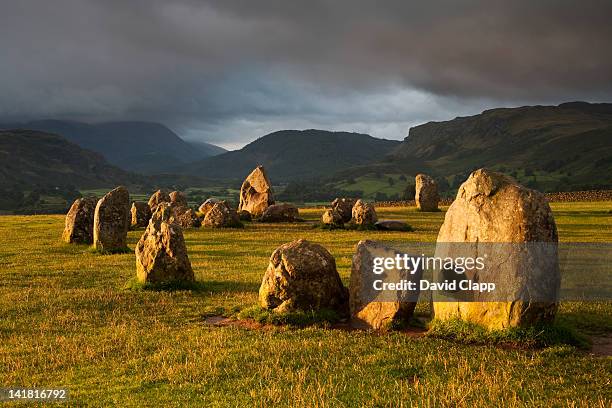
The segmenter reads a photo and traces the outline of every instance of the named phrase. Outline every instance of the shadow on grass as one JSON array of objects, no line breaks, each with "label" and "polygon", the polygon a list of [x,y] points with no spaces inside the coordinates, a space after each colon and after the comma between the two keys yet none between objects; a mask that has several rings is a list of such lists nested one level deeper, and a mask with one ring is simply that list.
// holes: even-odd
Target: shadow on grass
[{"label": "shadow on grass", "polygon": [[445,321],[435,319],[430,322],[427,336],[449,340],[467,344],[489,344],[513,347],[520,349],[539,348],[562,345],[568,345],[583,349],[588,349],[590,345],[586,337],[577,332],[574,328],[566,324],[557,322],[550,324],[543,324],[522,328],[511,328],[500,330],[491,330],[479,325],[457,319]]},{"label": "shadow on grass", "polygon": [[193,282],[177,281],[169,281],[158,284],[145,283],[141,282],[134,276],[127,281],[122,290],[135,291],[141,291],[145,290],[156,291],[190,291],[198,293],[207,293],[238,292],[257,292],[260,286],[256,283],[225,281],[197,281]]},{"label": "shadow on grass", "polygon": [[98,249],[93,246],[89,247],[89,252],[90,252],[94,254],[105,255],[109,255],[134,253],[134,250],[133,250],[128,247],[118,249],[110,250]]},{"label": "shadow on grass", "polygon": [[318,311],[299,311],[280,313],[264,309],[258,306],[252,306],[238,312],[235,317],[241,320],[250,319],[261,324],[284,325],[292,327],[320,326],[327,327],[339,322],[342,317],[335,311],[327,309],[323,309]]}]

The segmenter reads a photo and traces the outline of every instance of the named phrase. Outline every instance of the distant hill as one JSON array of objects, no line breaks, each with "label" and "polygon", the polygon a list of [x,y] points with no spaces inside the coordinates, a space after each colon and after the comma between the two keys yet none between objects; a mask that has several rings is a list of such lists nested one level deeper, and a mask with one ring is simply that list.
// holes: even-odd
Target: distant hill
[{"label": "distant hill", "polygon": [[82,148],[56,135],[43,132],[28,130],[0,130],[0,185],[3,189],[15,187],[21,189],[44,188],[89,188],[106,187],[124,184],[142,184],[145,178],[125,171],[111,165],[99,154]]},{"label": "distant hill", "polygon": [[206,157],[214,156],[222,154],[228,151],[228,150],[221,147],[208,143],[199,141],[185,140],[189,145],[196,149],[200,152]]},{"label": "distant hill", "polygon": [[432,122],[411,128],[409,134],[384,162],[400,168],[405,164],[436,175],[457,179],[456,185],[465,179],[471,170],[485,166],[523,177],[543,189],[556,190],[569,187],[582,189],[612,187],[612,104],[593,104],[582,102],[573,102],[554,106],[532,106],[492,109],[477,115],[440,122]]},{"label": "distant hill", "polygon": [[164,125],[156,123],[144,122],[112,122],[96,124],[90,124],[72,121],[54,120],[42,120],[22,123],[0,124],[0,129],[17,128],[35,130],[57,134],[82,147],[102,154],[110,163],[123,169],[146,174],[151,173],[163,172],[178,165],[191,162],[217,154],[224,149],[205,143],[192,144],[185,141]]},{"label": "distant hill", "polygon": [[391,152],[401,142],[374,138],[365,134],[342,132],[334,132],[310,129],[311,130],[283,130],[266,135],[256,140],[239,150],[229,152],[180,167],[177,171],[186,174],[192,174],[215,179],[242,179],[259,164],[264,165],[273,182],[282,182],[303,179],[316,179],[328,176],[344,168],[373,162]]}]

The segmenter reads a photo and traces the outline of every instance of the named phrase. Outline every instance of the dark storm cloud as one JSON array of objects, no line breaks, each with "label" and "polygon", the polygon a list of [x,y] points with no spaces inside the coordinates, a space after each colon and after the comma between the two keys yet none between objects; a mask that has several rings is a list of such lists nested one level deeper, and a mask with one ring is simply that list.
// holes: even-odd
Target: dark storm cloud
[{"label": "dark storm cloud", "polygon": [[612,24],[612,1],[452,1],[426,2],[310,1],[306,2],[229,0],[223,1],[113,1],[73,0],[33,1],[2,2],[0,13],[0,118],[59,117],[90,120],[139,119],[162,121],[187,135],[235,145],[280,127],[321,127],[372,132],[376,136],[404,137],[408,126],[426,120],[450,118],[458,114],[475,113],[486,107],[527,103],[555,103],[567,100],[611,100],[612,91]]}]

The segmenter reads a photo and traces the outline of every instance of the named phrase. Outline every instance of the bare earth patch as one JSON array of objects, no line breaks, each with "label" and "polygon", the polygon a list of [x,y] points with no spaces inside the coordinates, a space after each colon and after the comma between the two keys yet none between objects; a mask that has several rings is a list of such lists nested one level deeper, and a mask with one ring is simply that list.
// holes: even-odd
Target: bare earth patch
[{"label": "bare earth patch", "polygon": [[602,336],[592,336],[592,346],[591,353],[596,356],[600,356],[607,357],[612,356],[612,335],[606,335]]}]

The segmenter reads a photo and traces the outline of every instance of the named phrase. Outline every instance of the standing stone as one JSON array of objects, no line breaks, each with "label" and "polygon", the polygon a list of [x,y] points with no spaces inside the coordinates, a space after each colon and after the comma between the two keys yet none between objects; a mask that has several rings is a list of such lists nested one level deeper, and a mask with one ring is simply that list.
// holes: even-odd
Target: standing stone
[{"label": "standing stone", "polygon": [[171,201],[169,194],[161,190],[157,190],[150,198],[148,202],[149,207],[150,207],[152,213],[154,213],[155,212],[157,207],[160,203],[165,202],[170,203]]},{"label": "standing stone", "polygon": [[[436,257],[474,257],[487,255],[484,270],[467,270],[460,278],[480,282],[491,282],[496,284],[496,290],[490,293],[471,292],[462,294],[465,298],[446,298],[440,294],[434,296],[434,312],[436,318],[444,320],[458,318],[495,329],[528,325],[552,320],[556,312],[560,277],[557,249],[558,237],[554,218],[545,196],[537,191],[523,187],[510,177],[483,168],[472,173],[459,189],[455,200],[448,210],[437,239]],[[457,275],[454,270],[436,272],[438,282]]]},{"label": "standing stone", "polygon": [[65,228],[62,236],[64,241],[70,243],[93,244],[93,232],[94,216],[97,199],[94,197],[84,197],[74,201],[66,216],[65,223]]},{"label": "standing stone", "polygon": [[224,200],[215,204],[207,214],[202,223],[203,227],[219,228],[232,227],[239,228],[244,227],[240,220],[236,211],[228,205]]},{"label": "standing stone", "polygon": [[355,225],[366,227],[373,227],[378,220],[378,218],[374,206],[360,199],[355,203],[352,209],[352,220]]},{"label": "standing stone", "polygon": [[130,200],[128,191],[125,187],[121,186],[109,192],[97,203],[94,218],[94,247],[98,250],[106,252],[113,252],[122,251],[127,249],[127,234],[130,224]]},{"label": "standing stone", "polygon": [[261,307],[279,312],[300,311],[315,311],[323,309],[330,309],[342,314],[346,313],[348,297],[347,292],[340,279],[333,256],[323,246],[301,239],[280,246],[272,254],[259,291],[259,300]]},{"label": "standing stone", "polygon": [[133,202],[131,209],[131,228],[138,228],[145,227],[147,226],[152,214],[149,206],[147,203],[139,202]]},{"label": "standing stone", "polygon": [[351,221],[352,215],[352,211],[353,207],[356,202],[356,200],[352,198],[336,198],[331,204],[331,208],[337,212],[342,218],[342,223],[347,223]]},{"label": "standing stone", "polygon": [[321,221],[323,225],[332,226],[343,226],[344,222],[343,218],[337,210],[332,209],[329,209],[325,210],[323,214],[322,213]]},{"label": "standing stone", "polygon": [[172,211],[172,221],[180,226],[184,229],[190,228],[201,227],[201,220],[193,209],[185,206],[178,206],[171,203]]},{"label": "standing stone", "polygon": [[260,221],[265,222],[296,222],[299,218],[299,211],[297,207],[293,205],[283,203],[285,204],[275,204],[271,205],[265,210],[260,218]]},{"label": "standing stone", "polygon": [[258,217],[262,215],[266,208],[274,203],[271,184],[262,165],[258,167],[252,171],[242,184],[240,194],[240,201],[238,211],[248,211],[253,216]]},{"label": "standing stone", "polygon": [[205,201],[205,202],[201,204],[198,210],[202,215],[204,218],[208,212],[217,203],[221,201],[215,198],[210,198]]},{"label": "standing stone", "polygon": [[186,198],[184,194],[178,191],[174,191],[169,194],[170,201],[173,205],[181,207],[188,207],[188,203]]},{"label": "standing stone", "polygon": [[427,175],[423,174],[417,174],[415,178],[415,199],[416,207],[422,211],[429,212],[438,211],[439,196],[438,191],[437,184],[434,179]]},{"label": "standing stone", "polygon": [[151,219],[143,235],[137,244],[135,249],[137,276],[138,280],[143,283],[159,284],[168,283],[188,283],[196,281],[188,256],[181,227],[171,221],[172,215],[172,209],[168,203],[161,203]]},{"label": "standing stone", "polygon": [[[351,326],[364,329],[379,329],[390,328],[393,323],[405,325],[412,316],[418,300],[419,290],[419,284],[422,274],[422,270],[411,271],[407,269],[390,269],[380,274],[373,274],[374,258],[394,258],[398,255],[403,256],[403,253],[377,242],[367,240],[358,242],[353,256],[349,290]],[[416,290],[407,292],[384,290],[386,291],[374,291],[373,282],[378,279],[388,282],[412,281],[415,285]]]}]

